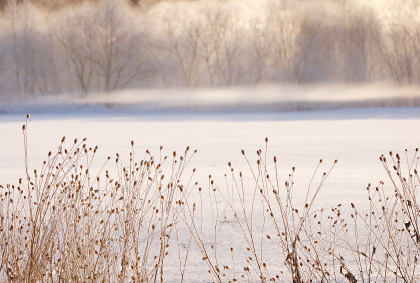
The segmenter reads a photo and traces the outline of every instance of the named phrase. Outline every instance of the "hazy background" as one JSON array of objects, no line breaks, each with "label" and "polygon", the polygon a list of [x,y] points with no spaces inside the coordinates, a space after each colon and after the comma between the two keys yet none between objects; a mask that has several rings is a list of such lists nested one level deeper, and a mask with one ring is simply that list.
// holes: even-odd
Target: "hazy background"
[{"label": "hazy background", "polygon": [[60,0],[0,0],[0,99],[4,101],[44,95],[68,94],[80,97],[90,93],[101,94],[123,89],[245,86],[266,84],[375,83],[402,85],[420,84],[420,2],[416,0],[369,0],[308,0],[210,1],[80,0],[76,1]]}]

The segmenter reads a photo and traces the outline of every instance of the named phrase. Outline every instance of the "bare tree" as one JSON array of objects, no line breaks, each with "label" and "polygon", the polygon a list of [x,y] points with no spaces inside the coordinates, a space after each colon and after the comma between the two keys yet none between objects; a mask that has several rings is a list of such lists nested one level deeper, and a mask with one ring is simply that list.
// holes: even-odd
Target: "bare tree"
[{"label": "bare tree", "polygon": [[[299,33],[300,32],[297,42],[299,53],[295,64],[295,77],[299,83],[327,82],[335,79],[336,53],[336,47],[338,28],[334,23],[334,15],[329,11],[320,7],[310,6],[302,11]],[[316,14],[314,11],[316,8]]]},{"label": "bare tree", "polygon": [[344,16],[343,30],[341,34],[340,51],[339,57],[343,58],[341,68],[343,75],[343,81],[352,82],[361,82],[366,80],[367,75],[368,53],[369,35],[367,25],[373,24],[366,19],[364,14],[354,13],[348,9],[343,10]]},{"label": "bare tree", "polygon": [[225,85],[237,84],[244,71],[241,64],[241,50],[243,43],[243,35],[239,25],[240,18],[237,10],[228,6],[223,9],[215,9],[212,7],[205,7],[202,12],[205,17],[207,27],[206,32],[202,38],[202,42],[204,47],[206,67],[211,85],[221,83]]},{"label": "bare tree", "polygon": [[33,94],[37,91],[37,82],[40,71],[38,68],[42,67],[40,54],[43,44],[42,34],[37,27],[41,21],[37,9],[28,1],[21,2],[16,0],[8,2],[5,12],[5,16],[10,25],[7,33],[6,46],[8,56],[5,57],[9,59],[8,65],[11,71],[13,71],[16,88],[16,92],[20,95]]},{"label": "bare tree", "polygon": [[95,31],[92,27],[94,26],[94,18],[85,16],[83,13],[71,12],[66,11],[65,19],[55,32],[54,32],[56,40],[59,44],[60,49],[65,60],[65,63],[68,67],[70,88],[72,88],[73,83],[71,82],[74,80],[76,84],[76,88],[84,94],[87,94],[91,89],[92,91],[95,81],[95,71],[92,59],[92,54],[91,45],[95,37]]},{"label": "bare tree", "polygon": [[203,26],[203,21],[200,17],[196,17],[189,11],[183,11],[180,9],[175,9],[171,15],[171,18],[164,18],[165,32],[167,39],[166,43],[169,52],[176,63],[176,67],[175,72],[177,72],[180,80],[187,86],[193,86],[199,84],[201,79],[200,64],[200,50],[202,49],[201,40],[204,31],[206,27]]},{"label": "bare tree", "polygon": [[398,5],[398,3],[393,3],[393,14],[386,23],[385,27],[385,44],[378,46],[381,54],[384,65],[391,78],[398,84],[419,82],[420,78],[418,74],[418,70],[420,67],[420,48],[420,34],[419,30],[420,26],[420,22],[418,18],[418,14],[420,11],[420,4],[416,1],[408,1],[402,5]]},{"label": "bare tree", "polygon": [[283,2],[272,3],[266,7],[265,16],[265,28],[262,32],[267,34],[266,38],[263,43],[267,45],[266,59],[264,60],[269,63],[268,68],[271,69],[270,80],[281,81],[289,81],[291,77],[295,76],[295,72],[293,69],[293,65],[294,61],[298,55],[298,48],[297,43],[299,31],[299,20],[294,10]]},{"label": "bare tree", "polygon": [[115,0],[102,0],[96,10],[95,19],[95,23],[97,27],[96,34],[96,40],[92,45],[93,61],[96,65],[101,76],[101,82],[103,90],[107,92],[120,88],[126,87],[135,79],[139,79],[139,76],[144,72],[143,67],[147,53],[145,36],[139,32],[134,21],[134,16],[128,4],[123,1]]},{"label": "bare tree", "polygon": [[141,80],[141,75],[145,73],[144,63],[148,53],[145,36],[138,27],[133,10],[124,1],[112,0],[102,0],[97,5],[89,3],[65,13],[64,20],[56,33],[56,38],[66,59],[66,64],[70,67],[72,80],[76,82],[76,88],[85,94],[92,90],[108,92],[129,86],[137,80]]}]

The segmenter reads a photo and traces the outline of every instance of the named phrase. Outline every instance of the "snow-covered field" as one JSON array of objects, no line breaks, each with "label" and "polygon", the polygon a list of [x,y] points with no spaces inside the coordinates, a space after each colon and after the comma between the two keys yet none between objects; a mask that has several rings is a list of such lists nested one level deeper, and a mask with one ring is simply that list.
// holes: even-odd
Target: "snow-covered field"
[{"label": "snow-covered field", "polygon": [[[117,151],[125,161],[129,161],[130,141],[134,140],[137,157],[148,148],[152,154],[157,154],[160,146],[164,146],[164,152],[169,155],[175,150],[182,151],[188,146],[198,150],[190,165],[190,169],[197,168],[194,179],[205,187],[208,183],[208,175],[211,174],[217,186],[221,188],[225,186],[224,174],[229,173],[228,162],[232,162],[233,168],[243,171],[248,181],[251,176],[241,153],[242,148],[253,163],[256,158],[256,150],[265,148],[265,138],[269,137],[268,150],[269,161],[273,155],[277,155],[281,180],[287,180],[292,167],[296,166],[295,181],[295,199],[303,199],[310,179],[320,159],[324,160],[321,171],[327,171],[336,159],[339,161],[317,198],[316,207],[330,207],[340,203],[347,205],[351,202],[364,203],[367,199],[365,187],[369,183],[376,185],[381,179],[389,186],[387,177],[377,157],[390,151],[403,153],[406,148],[411,155],[420,143],[420,108],[365,108],[299,112],[255,112],[231,113],[221,111],[192,113],[187,111],[165,113],[161,112],[139,113],[109,112],[94,113],[32,114],[29,123],[29,164],[31,169],[40,168],[49,151],[57,148],[62,137],[66,136],[69,140],[76,138],[87,138],[88,145],[99,146],[96,169],[104,162],[108,155],[114,156]],[[18,178],[24,176],[24,162],[23,139],[21,127],[25,120],[25,115],[18,114],[0,115],[0,184],[17,183]],[[177,267],[169,265],[167,275],[168,282],[175,282]],[[234,232],[233,226],[221,232],[231,236]],[[234,236],[228,245],[236,245]],[[193,275],[195,267],[193,263],[189,272]],[[203,262],[196,262],[200,267]],[[319,181],[319,176],[314,180]]]}]

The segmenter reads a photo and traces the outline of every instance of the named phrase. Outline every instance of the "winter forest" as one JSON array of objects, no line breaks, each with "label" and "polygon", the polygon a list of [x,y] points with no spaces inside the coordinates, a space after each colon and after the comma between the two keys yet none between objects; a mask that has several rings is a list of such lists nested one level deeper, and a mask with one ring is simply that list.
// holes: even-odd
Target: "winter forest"
[{"label": "winter forest", "polygon": [[306,84],[321,83],[359,83],[384,82],[400,85],[420,83],[420,2],[416,0],[401,1],[359,0],[328,0],[194,1],[129,1],[118,0],[70,1],[2,0],[0,4],[0,100],[23,98],[29,96],[69,94],[84,96],[90,93],[107,93],[117,89],[250,85],[268,83]]}]

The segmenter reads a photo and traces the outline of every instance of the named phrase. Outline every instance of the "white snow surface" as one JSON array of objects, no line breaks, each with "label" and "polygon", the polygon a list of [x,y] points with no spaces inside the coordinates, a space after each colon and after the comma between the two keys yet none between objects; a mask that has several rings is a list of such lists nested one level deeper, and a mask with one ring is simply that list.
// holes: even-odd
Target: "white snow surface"
[{"label": "white snow surface", "polygon": [[[136,152],[142,153],[148,148],[153,155],[159,153],[159,146],[163,145],[165,154],[170,155],[173,150],[182,151],[188,146],[199,151],[190,163],[190,169],[197,168],[197,174],[193,178],[205,187],[208,182],[208,174],[212,175],[217,186],[223,187],[225,183],[224,174],[229,173],[228,162],[230,161],[237,171],[243,171],[246,178],[251,177],[240,151],[244,149],[248,157],[254,162],[256,158],[256,150],[265,148],[264,138],[268,137],[268,159],[272,160],[273,155],[277,155],[281,180],[286,180],[294,165],[296,169],[295,177],[296,199],[303,199],[310,180],[320,158],[324,161],[320,172],[328,171],[335,159],[339,161],[317,198],[316,207],[329,207],[341,203],[348,207],[350,202],[363,203],[367,200],[366,187],[369,182],[376,186],[380,180],[384,180],[386,186],[391,186],[378,158],[382,154],[390,151],[403,153],[406,148],[410,155],[420,144],[420,108],[373,108],[291,112],[261,111],[254,109],[239,113],[220,110],[194,113],[186,111],[158,111],[152,107],[153,111],[138,112],[122,111],[86,111],[82,113],[51,113],[57,111],[44,108],[41,112],[51,112],[40,114],[31,114],[28,130],[29,140],[29,164],[32,169],[40,168],[49,151],[57,148],[62,137],[66,136],[70,140],[77,138],[86,138],[89,146],[99,145],[97,168],[105,161],[108,155],[113,156],[117,152],[128,162],[130,147],[130,141],[134,139]],[[25,115],[18,114],[0,115],[0,184],[17,183],[18,178],[25,176],[23,141],[21,126],[25,121]],[[234,224],[221,229],[221,233],[231,238],[229,245],[241,244],[236,240]],[[201,267],[202,262],[198,259],[195,267],[192,263],[197,255],[191,255],[192,259],[187,274],[191,281],[197,282],[198,278],[193,276],[197,266]],[[176,273],[179,267],[169,264],[166,280],[170,282],[177,282]],[[276,257],[268,252],[268,257],[275,262]],[[7,111],[20,113],[26,106],[18,111]],[[125,109],[130,108],[128,101]],[[314,181],[319,181],[320,175]],[[199,277],[205,282],[205,277]],[[220,249],[227,248],[221,245]]]},{"label": "white snow surface", "polygon": [[[194,158],[194,166],[206,175],[226,173],[228,160],[235,164],[242,164],[241,148],[251,153],[265,147],[264,137],[269,137],[269,155],[276,155],[282,165],[289,169],[293,166],[297,166],[297,175],[312,172],[320,158],[329,161],[340,160],[331,179],[342,182],[346,181],[361,184],[378,181],[382,170],[378,158],[382,154],[390,151],[401,152],[405,149],[414,150],[420,144],[420,108],[410,108],[375,108],[293,112],[255,112],[237,113],[219,112],[188,113],[184,112],[125,113],[32,114],[29,123],[29,144],[30,166],[34,168],[39,167],[49,151],[57,148],[62,137],[73,138],[87,138],[90,146],[99,145],[99,158],[105,160],[108,155],[113,155],[117,152],[127,156],[131,146],[129,141],[134,140],[136,149],[142,151],[149,149],[153,154],[162,145],[168,154],[175,150],[183,150],[188,146],[199,151]],[[0,115],[0,157],[1,183],[15,182],[24,173],[23,142],[21,127],[27,115],[13,114],[15,115]]]}]

